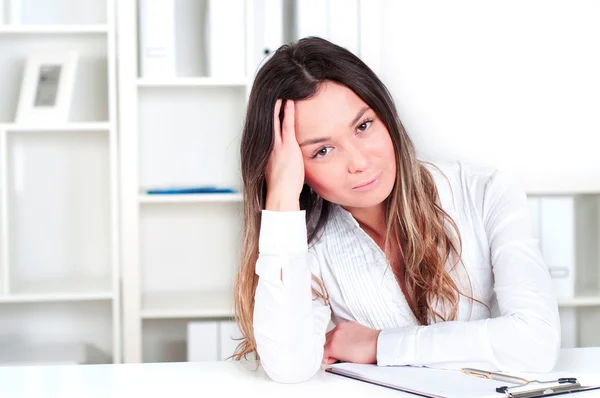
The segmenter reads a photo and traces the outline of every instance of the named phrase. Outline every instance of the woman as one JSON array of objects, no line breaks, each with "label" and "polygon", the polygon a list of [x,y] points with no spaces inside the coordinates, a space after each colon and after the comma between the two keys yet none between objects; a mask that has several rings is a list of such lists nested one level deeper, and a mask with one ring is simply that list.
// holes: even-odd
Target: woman
[{"label": "woman", "polygon": [[[237,360],[256,352],[268,376],[279,382],[300,382],[317,373],[321,364],[340,361],[383,365],[476,366],[499,370],[548,371],[554,367],[561,341],[557,304],[553,296],[550,278],[536,243],[531,236],[526,197],[502,172],[455,163],[426,163],[418,160],[412,143],[398,117],[391,95],[373,72],[351,52],[320,38],[307,38],[281,48],[259,69],[249,100],[241,147],[245,202],[243,258],[235,282],[236,317],[244,337],[236,353]],[[336,326],[327,333],[330,320]]]}]

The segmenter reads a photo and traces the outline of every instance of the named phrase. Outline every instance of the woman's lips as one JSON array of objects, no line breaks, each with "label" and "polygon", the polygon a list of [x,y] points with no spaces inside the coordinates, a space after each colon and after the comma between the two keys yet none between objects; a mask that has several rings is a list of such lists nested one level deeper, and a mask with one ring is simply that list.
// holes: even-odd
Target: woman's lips
[{"label": "woman's lips", "polygon": [[377,174],[374,177],[367,181],[358,185],[353,187],[353,191],[354,190],[362,191],[372,189],[379,181],[381,176],[381,172]]}]

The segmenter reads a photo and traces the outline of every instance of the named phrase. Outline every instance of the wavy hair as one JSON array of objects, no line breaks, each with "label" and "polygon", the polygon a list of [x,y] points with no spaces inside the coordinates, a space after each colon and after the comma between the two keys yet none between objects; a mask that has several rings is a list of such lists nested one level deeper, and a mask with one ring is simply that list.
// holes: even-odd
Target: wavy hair
[{"label": "wavy hair", "polygon": [[[450,273],[460,261],[462,243],[456,224],[440,206],[438,192],[432,175],[423,162],[418,161],[413,143],[401,123],[391,94],[372,70],[356,56],[346,49],[318,37],[308,37],[280,47],[258,71],[250,94],[241,141],[241,169],[243,181],[244,209],[242,258],[234,283],[235,317],[243,336],[232,358],[241,359],[253,354],[258,357],[253,330],[254,297],[258,281],[254,268],[257,261],[261,214],[266,202],[266,188],[265,171],[273,145],[273,109],[278,98],[296,101],[306,100],[314,96],[324,82],[335,82],[349,88],[374,111],[387,128],[392,140],[396,158],[396,179],[392,192],[386,200],[386,223],[387,227],[384,250],[389,259],[392,253],[400,253],[400,264],[390,264],[398,282],[404,280],[409,306],[420,324],[425,325],[431,321],[456,319],[461,293]],[[309,244],[314,243],[325,225],[331,212],[332,204],[320,197],[305,184],[299,199],[301,209],[306,211]],[[312,290],[322,299],[327,300],[323,285],[318,280],[321,291]],[[456,259],[448,271],[444,266],[454,252]]]}]

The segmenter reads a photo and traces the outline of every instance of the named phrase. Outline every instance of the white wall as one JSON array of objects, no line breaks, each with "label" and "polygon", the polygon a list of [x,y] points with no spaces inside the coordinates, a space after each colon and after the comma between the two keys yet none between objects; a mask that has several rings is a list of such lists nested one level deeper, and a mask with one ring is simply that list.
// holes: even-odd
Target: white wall
[{"label": "white wall", "polygon": [[441,1],[381,0],[381,57],[378,73],[395,97],[402,122],[420,149],[431,155],[462,159],[493,165],[518,172],[524,180],[535,180],[541,177],[551,178],[556,175],[600,176],[600,2],[589,0],[564,1],[520,0],[487,1],[467,0]]}]

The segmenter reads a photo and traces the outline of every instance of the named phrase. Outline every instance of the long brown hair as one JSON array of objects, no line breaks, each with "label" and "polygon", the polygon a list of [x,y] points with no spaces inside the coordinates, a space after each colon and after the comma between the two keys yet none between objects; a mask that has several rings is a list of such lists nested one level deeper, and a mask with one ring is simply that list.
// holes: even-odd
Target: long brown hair
[{"label": "long brown hair", "polygon": [[[273,145],[273,109],[278,98],[296,101],[308,99],[316,94],[321,84],[329,81],[341,84],[349,88],[373,110],[388,129],[395,151],[397,168],[395,185],[386,203],[386,220],[387,230],[384,250],[389,259],[392,252],[399,251],[403,267],[392,263],[392,269],[398,280],[403,271],[408,302],[417,320],[424,325],[431,320],[456,320],[460,292],[445,265],[453,252],[460,259],[461,243],[458,229],[452,219],[440,206],[438,192],[432,174],[417,158],[413,143],[400,122],[392,96],[372,70],[351,52],[326,40],[315,37],[308,37],[279,48],[257,73],[249,99],[241,144],[241,160],[244,202],[243,244],[241,264],[236,275],[234,287],[236,320],[244,337],[232,358],[239,359],[256,352],[253,325],[254,297],[258,281],[255,269],[257,259],[261,214],[266,202],[265,170]],[[316,195],[306,184],[299,198],[301,209],[306,211],[308,242],[313,243],[327,222],[333,204]],[[445,310],[440,313],[437,308],[441,305]]]}]

